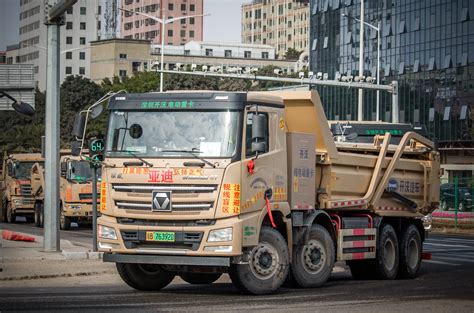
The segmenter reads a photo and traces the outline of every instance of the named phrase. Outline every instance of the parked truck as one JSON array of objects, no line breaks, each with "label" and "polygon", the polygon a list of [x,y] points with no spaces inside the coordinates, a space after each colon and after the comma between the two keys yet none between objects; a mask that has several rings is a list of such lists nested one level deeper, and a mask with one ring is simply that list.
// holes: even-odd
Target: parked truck
[{"label": "parked truck", "polygon": [[435,209],[439,201],[439,157],[432,142],[413,131],[406,131],[396,144],[391,144],[391,131],[374,132],[369,143],[350,142],[339,137],[345,134],[332,134],[317,91],[263,92],[177,92],[117,95],[109,101],[109,120],[102,174],[100,205],[101,216],[98,220],[98,246],[106,262],[115,262],[120,277],[131,287],[141,290],[158,290],[169,284],[177,274],[192,284],[213,283],[223,273],[229,273],[231,280],[239,289],[252,294],[266,294],[274,292],[288,279],[302,287],[315,287],[324,284],[330,275],[335,261],[347,261],[354,278],[415,278],[419,271],[425,234],[421,218]]},{"label": "parked truck", "polygon": [[5,153],[3,158],[1,175],[0,180],[0,194],[1,204],[0,219],[9,223],[14,223],[17,216],[25,216],[28,221],[33,221],[33,216],[34,199],[31,195],[31,188],[30,171],[33,164],[37,162],[41,164],[43,160],[40,154],[32,153],[13,153],[9,154]]},{"label": "parked truck", "polygon": [[[60,229],[65,230],[70,229],[72,222],[78,223],[86,223],[90,224],[92,220],[92,171],[90,167],[90,163],[79,158],[63,152],[60,158],[60,204],[59,213]],[[44,175],[44,167],[39,163],[35,163],[31,169],[31,179],[32,183],[31,192],[34,197],[34,219],[36,227],[43,227],[44,215],[44,188],[45,184]]]}]

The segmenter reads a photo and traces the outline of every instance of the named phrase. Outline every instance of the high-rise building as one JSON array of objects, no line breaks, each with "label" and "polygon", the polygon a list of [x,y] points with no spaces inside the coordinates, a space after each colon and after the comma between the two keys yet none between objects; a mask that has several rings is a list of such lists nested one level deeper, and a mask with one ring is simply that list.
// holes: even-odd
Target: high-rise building
[{"label": "high-rise building", "polygon": [[[196,15],[203,14],[203,0],[143,0],[139,1],[133,0],[122,0],[122,8],[130,11],[143,13],[158,17],[162,19],[166,18]],[[122,12],[121,29],[122,38],[127,39],[134,39],[149,40],[154,43],[161,44],[161,40],[163,25],[150,18],[128,12]],[[165,29],[164,39],[166,45],[183,45],[189,41],[195,40],[199,41],[203,40],[203,17],[193,17],[166,24]]]},{"label": "high-rise building", "polygon": [[[90,75],[90,47],[89,42],[96,39],[97,35],[97,22],[96,18],[99,8],[96,1],[78,0],[76,4],[67,11],[65,15],[65,25],[61,26],[60,33],[60,81],[63,81],[66,76],[71,75],[83,75],[87,77]],[[46,84],[46,58],[47,36],[47,27],[44,23],[44,12],[45,1],[41,0],[20,0],[20,20],[19,31],[20,37],[19,48],[17,51],[18,55],[13,59],[18,61],[17,63],[34,64],[35,80],[40,90],[45,90]]]},{"label": "high-rise building", "polygon": [[283,58],[288,49],[292,48],[298,51],[307,52],[309,40],[309,0],[254,0],[252,3],[242,5],[242,43],[265,44],[275,47],[279,58]]},{"label": "high-rise building", "polygon": [[110,39],[121,38],[121,12],[119,9],[121,5],[122,0],[99,0],[98,15],[98,22],[97,26],[98,30],[97,40],[105,40]]},{"label": "high-rise building", "polygon": [[[399,85],[399,117],[400,122],[426,125],[429,137],[437,142],[445,171],[452,171],[450,178],[457,176],[471,176],[474,172],[474,132],[472,126],[474,95],[474,1],[466,0],[396,0],[364,0],[364,21],[376,27],[380,21],[380,75],[382,84],[388,84],[396,80]],[[310,58],[310,71],[327,73],[331,80],[340,75],[359,75],[359,62],[360,22],[356,20],[361,18],[361,9],[360,0],[311,0]],[[357,90],[326,88],[319,88],[327,116],[332,119],[356,119],[358,101]],[[377,31],[368,25],[364,30],[364,52],[363,59],[364,76],[377,77]],[[376,93],[365,91],[363,100],[364,120],[376,120]],[[384,121],[391,121],[391,94],[380,92],[380,118]]]}]

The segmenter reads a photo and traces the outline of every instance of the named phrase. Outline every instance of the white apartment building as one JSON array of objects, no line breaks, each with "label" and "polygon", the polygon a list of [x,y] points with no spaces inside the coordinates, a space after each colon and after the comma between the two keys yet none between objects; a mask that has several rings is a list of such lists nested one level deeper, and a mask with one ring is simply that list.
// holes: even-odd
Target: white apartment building
[{"label": "white apartment building", "polygon": [[122,0],[99,0],[98,17],[97,32],[98,30],[97,40],[104,40],[117,38],[121,38],[121,12],[119,9],[122,4]]},{"label": "white apartment building", "polygon": [[[101,8],[98,3],[99,0],[78,0],[76,4],[68,10],[65,16],[66,24],[60,27],[60,83],[69,75],[82,75],[86,77],[90,77],[90,41],[96,40],[98,32],[98,23],[97,18],[100,14]],[[16,63],[33,64],[34,68],[36,84],[40,90],[45,90],[46,86],[46,67],[47,27],[44,23],[44,12],[45,0],[20,0],[20,20],[19,33],[20,37],[19,48],[15,51],[9,51],[7,59],[7,63]]]},{"label": "white apartment building", "polygon": [[[192,41],[180,46],[164,45],[164,54],[167,55],[201,56],[205,57],[226,58],[255,59],[275,59],[275,48],[269,45],[247,44],[231,44],[197,41]],[[152,44],[152,54],[160,54],[161,49],[161,45]]]}]

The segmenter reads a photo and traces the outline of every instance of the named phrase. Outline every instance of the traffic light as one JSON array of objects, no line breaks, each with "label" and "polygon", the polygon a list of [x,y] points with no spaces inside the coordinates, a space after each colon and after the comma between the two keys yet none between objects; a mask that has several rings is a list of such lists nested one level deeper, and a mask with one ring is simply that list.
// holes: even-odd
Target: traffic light
[{"label": "traffic light", "polygon": [[89,156],[92,162],[91,165],[93,167],[100,167],[100,162],[104,161],[103,160],[103,153],[105,149],[105,143],[103,139],[100,139],[94,138],[89,140],[89,145],[88,143],[89,149]]}]

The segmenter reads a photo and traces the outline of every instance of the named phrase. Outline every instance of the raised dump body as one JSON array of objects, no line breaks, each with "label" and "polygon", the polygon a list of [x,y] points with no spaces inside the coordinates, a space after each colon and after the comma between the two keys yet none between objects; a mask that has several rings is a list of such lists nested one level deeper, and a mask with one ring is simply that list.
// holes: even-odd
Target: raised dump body
[{"label": "raised dump body", "polygon": [[32,153],[14,153],[10,154],[5,154],[3,160],[2,174],[0,178],[0,194],[1,202],[0,219],[14,224],[17,216],[25,216],[29,222],[33,220],[34,206],[34,199],[31,195],[31,187],[30,170],[33,164],[37,162],[42,163],[43,160],[40,154]]},{"label": "raised dump body", "polygon": [[[63,151],[60,160],[61,169],[60,182],[60,228],[64,230],[70,229],[72,222],[79,223],[90,223],[92,220],[92,171],[90,167],[90,163],[82,160],[78,157],[71,156]],[[43,227],[44,213],[44,188],[45,184],[44,177],[44,169],[42,165],[35,163],[31,170],[32,188],[32,194],[35,200],[35,225],[38,227]]]},{"label": "raised dump body", "polygon": [[421,260],[424,231],[420,217],[434,209],[438,201],[438,155],[430,141],[412,132],[406,132],[399,145],[390,145],[390,134],[375,135],[371,144],[335,143],[318,96],[317,92],[206,92],[176,92],[122,95],[113,97],[109,104],[110,115],[101,186],[101,216],[98,220],[98,247],[104,254],[104,261],[116,262],[118,271],[125,282],[134,288],[146,290],[164,288],[177,274],[190,283],[212,283],[224,272],[228,272],[235,285],[244,291],[255,294],[271,293],[278,289],[289,274],[301,287],[315,287],[324,283],[330,276],[335,260],[347,260],[354,277],[376,276],[385,279],[417,276]]}]

